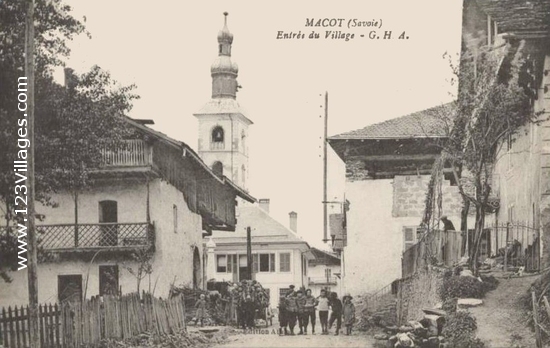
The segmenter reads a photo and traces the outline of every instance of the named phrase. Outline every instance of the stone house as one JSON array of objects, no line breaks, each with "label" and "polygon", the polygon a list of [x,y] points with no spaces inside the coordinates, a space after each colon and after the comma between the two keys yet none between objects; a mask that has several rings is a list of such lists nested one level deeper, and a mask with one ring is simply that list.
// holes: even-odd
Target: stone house
[{"label": "stone house", "polygon": [[481,40],[484,46],[499,56],[503,63],[499,68],[499,75],[510,74],[510,65],[505,63],[515,56],[523,61],[519,73],[520,82],[531,99],[532,112],[538,115],[539,124],[525,124],[511,137],[502,143],[493,166],[494,176],[497,181],[495,187],[499,192],[498,210],[487,219],[486,226],[490,227],[494,224],[524,226],[508,232],[509,236],[507,242],[505,227],[499,230],[491,236],[494,245],[492,252],[511,243],[521,245],[520,255],[526,258],[524,265],[534,270],[547,266],[549,261],[548,240],[550,233],[550,146],[550,124],[548,120],[550,113],[550,3],[546,1],[506,0],[497,1],[478,0],[464,2],[463,15],[463,47],[473,40]]},{"label": "stone house", "polygon": [[[409,247],[416,243],[421,233],[420,224],[424,213],[425,199],[433,163],[438,156],[441,148],[438,144],[446,140],[448,123],[445,117],[451,113],[454,103],[450,103],[382,122],[357,130],[329,137],[328,142],[346,165],[346,179],[345,196],[349,203],[349,210],[346,214],[347,244],[342,250],[343,270],[343,279],[345,291],[354,294],[365,292],[372,292],[388,285],[402,276],[402,253]],[[459,227],[460,221],[461,199],[450,170],[446,168],[444,181],[442,185],[442,215],[447,215],[452,222]]]},{"label": "stone house", "polygon": [[289,214],[289,227],[284,226],[269,215],[269,200],[261,199],[259,205],[238,206],[238,221],[235,233],[230,233],[214,231],[205,244],[207,252],[207,274],[208,280],[237,282],[249,277],[247,265],[247,227],[251,228],[251,248],[253,264],[252,278],[260,282],[270,295],[270,303],[273,309],[277,306],[279,295],[287,292],[290,285],[295,285],[297,289],[302,286],[308,287],[308,261],[313,258],[309,244],[297,234],[297,215],[294,211]]},{"label": "stone house", "polygon": [[[143,121],[126,118],[127,124],[134,132],[135,138],[125,141],[117,151],[103,151],[103,165],[91,173],[94,179],[92,187],[78,194],[78,222],[75,226],[73,194],[60,192],[52,196],[58,207],[37,206],[37,211],[46,218],[37,228],[39,245],[45,252],[46,260],[38,264],[38,302],[53,302],[119,292],[126,293],[136,291],[138,270],[145,255],[150,255],[151,273],[144,275],[140,288],[164,297],[168,295],[171,285],[184,285],[197,288],[204,287],[204,265],[202,243],[203,233],[213,230],[235,231],[236,225],[235,211],[237,198],[253,203],[255,199],[222,175],[215,174],[188,145],[147,127]],[[27,269],[10,273],[14,281],[0,286],[0,306],[25,304],[27,289]]]}]

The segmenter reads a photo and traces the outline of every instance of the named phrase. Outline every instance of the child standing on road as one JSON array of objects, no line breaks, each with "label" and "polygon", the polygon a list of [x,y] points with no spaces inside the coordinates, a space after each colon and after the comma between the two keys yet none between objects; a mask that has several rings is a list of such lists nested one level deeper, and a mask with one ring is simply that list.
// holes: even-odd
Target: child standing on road
[{"label": "child standing on road", "polygon": [[297,316],[300,329],[299,333],[297,334],[300,335],[307,334],[307,330],[305,331],[304,332],[305,326],[305,309],[306,299],[303,293],[302,289],[299,289],[297,293],[296,301],[297,307]]},{"label": "child standing on road", "polygon": [[304,334],[307,334],[307,328],[309,320],[311,321],[312,334],[315,334],[316,314],[315,315],[316,309],[315,307],[319,304],[316,298],[312,296],[312,293],[311,289],[307,289],[306,291],[304,311]]},{"label": "child standing on road", "polygon": [[342,317],[342,303],[340,299],[338,299],[336,291],[331,293],[330,302],[330,307],[332,308],[332,312],[329,321],[329,328],[330,330],[332,326],[335,320],[337,324],[335,335],[339,335],[339,331],[341,327]]},{"label": "child standing on road", "polygon": [[346,335],[350,335],[352,330],[352,327],[355,321],[355,309],[354,304],[350,301],[352,300],[352,296],[350,294],[346,294],[343,299],[344,303],[343,306],[343,310],[344,324],[346,327]]},{"label": "child standing on road", "polygon": [[322,334],[324,335],[328,334],[328,323],[327,325],[328,318],[329,304],[329,300],[327,296],[326,295],[326,290],[322,289],[320,295],[317,299],[318,303],[319,317],[322,329]]},{"label": "child standing on road", "polygon": [[298,312],[298,310],[296,298],[293,293],[290,293],[286,298],[286,307],[287,323],[289,327],[290,331],[290,335],[295,335],[294,330],[296,323]]},{"label": "child standing on road", "polygon": [[278,315],[279,325],[279,335],[287,335],[288,333],[287,329],[288,323],[288,319],[286,299],[284,296],[281,296],[279,300],[278,311],[279,311]]}]

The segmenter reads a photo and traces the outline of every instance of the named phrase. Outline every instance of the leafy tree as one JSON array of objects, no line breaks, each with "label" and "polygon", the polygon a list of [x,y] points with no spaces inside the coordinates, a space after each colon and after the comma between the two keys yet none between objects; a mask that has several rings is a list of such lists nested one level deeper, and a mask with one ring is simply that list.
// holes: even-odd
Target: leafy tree
[{"label": "leafy tree", "polygon": [[[444,165],[450,165],[464,203],[461,227],[463,231],[467,229],[466,221],[470,206],[475,210],[475,226],[472,245],[469,250],[470,264],[471,269],[477,272],[477,260],[486,214],[493,210],[489,200],[493,186],[492,179],[493,166],[502,147],[507,145],[522,126],[530,122],[538,122],[538,114],[533,113],[531,88],[524,82],[529,81],[527,71],[531,63],[523,58],[527,49],[522,41],[517,48],[508,44],[500,53],[478,43],[483,41],[466,40],[469,44],[462,55],[459,68],[453,67],[459,84],[457,108],[452,127],[439,160],[435,165],[432,179],[440,175]],[[434,206],[427,203],[424,223],[430,224],[426,217],[431,215]],[[426,202],[437,200],[434,196],[438,192],[431,187]],[[432,185],[438,180],[432,180]]]},{"label": "leafy tree", "polygon": [[[35,11],[35,139],[36,199],[44,205],[55,205],[51,198],[54,192],[70,192],[75,199],[75,226],[78,222],[78,193],[93,184],[89,173],[101,165],[101,150],[109,150],[120,145],[120,140],[129,133],[125,126],[124,117],[131,109],[132,101],[138,97],[132,93],[135,86],[118,86],[109,73],[96,66],[79,77],[67,71],[66,87],[58,85],[52,77],[55,68],[63,65],[63,59],[71,54],[67,43],[76,36],[84,33],[91,37],[82,23],[71,16],[71,8],[58,0],[41,1],[37,0]],[[0,0],[0,85],[2,89],[0,96],[0,181],[0,196],[7,234],[14,234],[13,225],[22,221],[23,215],[14,215],[14,184],[16,179],[13,169],[13,161],[18,159],[17,132],[20,127],[17,123],[22,114],[17,108],[18,78],[24,75],[25,10],[26,2],[17,0]],[[6,279],[6,270],[12,268],[18,259],[8,260],[3,257],[0,261],[0,273]],[[14,249],[12,238],[0,244],[0,252]]]}]

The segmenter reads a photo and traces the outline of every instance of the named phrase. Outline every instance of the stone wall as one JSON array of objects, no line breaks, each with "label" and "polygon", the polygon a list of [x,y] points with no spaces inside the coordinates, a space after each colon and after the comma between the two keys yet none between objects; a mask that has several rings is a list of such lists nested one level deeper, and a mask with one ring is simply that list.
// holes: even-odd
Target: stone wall
[{"label": "stone wall", "polygon": [[422,309],[429,308],[433,308],[437,303],[441,302],[439,295],[439,289],[442,284],[443,273],[433,269],[415,273],[412,277],[401,280],[398,292],[397,301],[397,316],[399,324],[403,324],[410,320],[420,320],[424,315]]},{"label": "stone wall", "polygon": [[[393,202],[392,217],[422,217],[424,212],[426,195],[430,179],[430,175],[408,175],[406,176],[395,176],[393,183]],[[450,216],[460,216],[460,212],[462,205],[462,199],[456,186],[451,186],[449,179],[442,182],[442,214]]]}]

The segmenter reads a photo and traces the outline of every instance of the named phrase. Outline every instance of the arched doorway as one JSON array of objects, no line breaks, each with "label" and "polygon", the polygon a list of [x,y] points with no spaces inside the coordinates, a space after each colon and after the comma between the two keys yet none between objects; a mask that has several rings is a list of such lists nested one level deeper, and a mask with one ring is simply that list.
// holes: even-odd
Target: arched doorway
[{"label": "arched doorway", "polygon": [[193,258],[193,288],[197,290],[200,286],[201,274],[201,267],[200,256],[199,251],[197,247],[194,247]]}]

